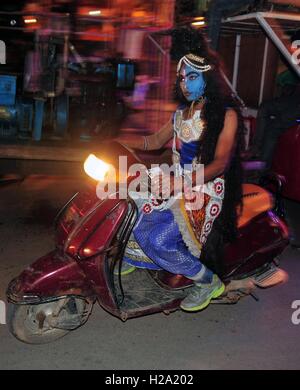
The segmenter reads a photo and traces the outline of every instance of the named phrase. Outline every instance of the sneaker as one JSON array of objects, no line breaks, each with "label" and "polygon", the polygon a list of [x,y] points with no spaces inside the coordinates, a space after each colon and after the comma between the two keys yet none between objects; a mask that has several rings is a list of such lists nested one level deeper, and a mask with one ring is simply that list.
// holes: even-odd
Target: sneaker
[{"label": "sneaker", "polygon": [[[136,267],[124,261],[123,260],[121,267],[121,276],[127,275],[133,272],[136,268]],[[114,270],[114,275],[119,275],[119,265],[117,265]]]},{"label": "sneaker", "polygon": [[191,288],[191,291],[184,300],[180,304],[181,309],[187,311],[198,311],[203,309],[207,307],[212,299],[219,297],[225,290],[225,286],[222,282],[214,273],[212,283],[208,284],[195,285],[195,286]]}]

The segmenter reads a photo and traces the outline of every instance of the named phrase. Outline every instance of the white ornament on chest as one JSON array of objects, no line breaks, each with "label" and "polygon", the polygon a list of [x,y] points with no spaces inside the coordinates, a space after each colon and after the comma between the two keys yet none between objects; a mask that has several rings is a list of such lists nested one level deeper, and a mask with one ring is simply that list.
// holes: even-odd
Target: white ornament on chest
[{"label": "white ornament on chest", "polygon": [[175,130],[177,134],[178,138],[185,142],[190,142],[194,141],[199,140],[203,131],[205,127],[204,122],[200,117],[200,110],[197,110],[191,119],[184,120],[182,111],[177,111],[175,121]]}]

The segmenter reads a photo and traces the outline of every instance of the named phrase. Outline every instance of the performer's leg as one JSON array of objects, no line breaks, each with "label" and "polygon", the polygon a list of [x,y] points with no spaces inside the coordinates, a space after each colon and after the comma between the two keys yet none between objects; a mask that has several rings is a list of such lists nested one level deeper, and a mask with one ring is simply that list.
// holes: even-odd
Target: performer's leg
[{"label": "performer's leg", "polygon": [[189,295],[181,302],[181,309],[188,311],[196,311],[204,309],[209,304],[211,300],[221,295],[225,289],[224,285],[218,277],[195,257],[189,251],[183,240],[177,224],[171,211],[166,211],[162,212],[154,212],[148,215],[144,215],[134,232],[135,239],[148,257],[160,267],[171,273],[180,274],[194,281],[195,285],[191,289]]},{"label": "performer's leg", "polygon": [[171,211],[169,210],[162,212],[154,212],[148,215],[144,215],[134,231],[134,236],[137,242],[147,256],[156,264],[161,268],[166,270],[171,273],[184,275],[188,278],[192,277],[198,274],[203,276],[203,280],[211,281],[211,272],[200,262],[199,258],[191,254],[183,240],[177,224]]},{"label": "performer's leg", "polygon": [[210,283],[204,283],[203,281],[195,280],[195,285],[191,288],[190,292],[185,299],[181,302],[180,306],[183,310],[192,312],[193,311],[197,311],[202,310],[208,306],[212,299],[214,299],[222,295],[225,290],[225,287],[223,283],[216,274],[213,274],[212,279]]}]

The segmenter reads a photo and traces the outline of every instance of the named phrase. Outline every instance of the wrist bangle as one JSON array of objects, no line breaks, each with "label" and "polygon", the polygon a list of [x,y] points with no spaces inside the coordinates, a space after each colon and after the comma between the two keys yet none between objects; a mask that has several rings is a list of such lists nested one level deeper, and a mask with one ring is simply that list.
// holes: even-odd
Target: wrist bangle
[{"label": "wrist bangle", "polygon": [[147,136],[142,137],[144,138],[144,150],[146,151],[148,148],[148,143]]}]

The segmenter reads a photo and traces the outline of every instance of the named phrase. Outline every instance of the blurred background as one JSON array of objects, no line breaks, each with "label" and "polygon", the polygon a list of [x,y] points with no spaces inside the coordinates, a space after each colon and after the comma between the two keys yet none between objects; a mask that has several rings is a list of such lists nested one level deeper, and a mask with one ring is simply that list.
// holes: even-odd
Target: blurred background
[{"label": "blurred background", "polygon": [[[169,32],[178,25],[191,25],[207,34],[211,41],[212,47],[218,51],[224,63],[225,74],[247,107],[256,109],[262,101],[278,94],[276,77],[286,66],[286,61],[273,43],[266,46],[266,36],[255,19],[248,19],[241,22],[223,23],[222,19],[238,15],[249,15],[259,11],[277,11],[298,14],[299,1],[253,1],[235,0],[230,2],[202,0],[78,0],[4,1],[0,5],[0,38],[6,46],[6,57],[0,67],[0,140],[34,140],[88,140],[97,137],[103,139],[117,135],[122,127],[157,130],[169,116],[174,107],[172,95],[176,64],[172,62],[169,54],[172,44]],[[281,19],[277,26],[281,41],[288,47],[291,34],[297,29],[296,22]],[[147,111],[147,119],[139,113]],[[267,71],[262,65],[267,60]]]},{"label": "blurred background", "polygon": [[162,0],[47,0],[37,1],[5,0],[0,2],[0,63],[0,159],[9,161],[2,170],[12,169],[12,160],[64,160],[81,161],[80,149],[88,148],[91,142],[98,142],[115,137],[122,133],[136,133],[147,134],[158,130],[176,109],[176,104],[173,100],[173,87],[176,75],[176,64],[170,56],[172,45],[171,31],[178,26],[191,26],[205,33],[213,50],[217,51],[223,63],[224,76],[233,93],[241,101],[247,131],[245,135],[246,151],[250,150],[256,129],[256,122],[259,107],[266,101],[287,95],[292,96],[299,82],[300,67],[291,60],[293,52],[297,57],[298,46],[291,46],[300,38],[300,0],[267,1],[263,0]]}]

